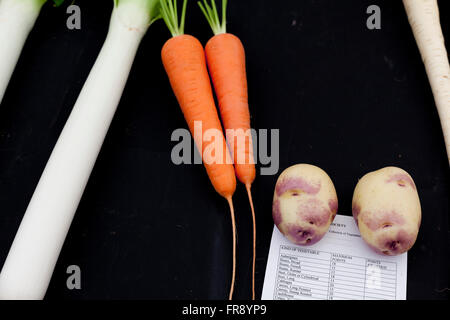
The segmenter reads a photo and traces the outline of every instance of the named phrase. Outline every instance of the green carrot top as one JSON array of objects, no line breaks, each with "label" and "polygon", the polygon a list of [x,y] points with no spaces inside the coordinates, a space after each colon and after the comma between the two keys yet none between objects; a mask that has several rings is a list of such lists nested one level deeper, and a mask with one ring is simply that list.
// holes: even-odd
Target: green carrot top
[{"label": "green carrot top", "polygon": [[[48,2],[48,0],[34,0],[33,4],[34,3],[39,8],[41,8],[44,4]],[[58,7],[62,5],[65,0],[51,0],[52,3],[53,1],[54,7]],[[0,1],[1,3],[1,0]]]},{"label": "green carrot top", "polygon": [[161,15],[173,37],[179,36],[184,34],[185,21],[187,2],[187,0],[184,0],[181,13],[181,17],[180,22],[178,18],[177,0],[160,0],[161,11]]},{"label": "green carrot top", "polygon": [[53,0],[55,8],[56,7],[60,7],[58,6],[62,5],[62,3],[66,0]]},{"label": "green carrot top", "polygon": [[209,5],[207,0],[203,0],[203,4],[199,0],[198,4],[200,8],[205,16],[212,30],[215,35],[226,33],[226,16],[227,0],[222,0],[222,19],[221,23],[219,17],[217,8],[215,4],[215,0],[211,0],[211,5]]}]

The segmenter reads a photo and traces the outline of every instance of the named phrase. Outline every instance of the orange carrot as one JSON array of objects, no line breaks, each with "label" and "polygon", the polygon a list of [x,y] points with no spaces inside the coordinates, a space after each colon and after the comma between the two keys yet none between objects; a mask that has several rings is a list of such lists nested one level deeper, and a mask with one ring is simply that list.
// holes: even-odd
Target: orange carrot
[{"label": "orange carrot", "polygon": [[[209,177],[216,191],[228,201],[231,214],[233,237],[233,256],[232,279],[229,297],[230,301],[233,295],[236,269],[236,232],[234,212],[232,198],[236,188],[236,180],[233,166],[216,108],[205,59],[204,49],[200,42],[192,36],[184,34],[184,23],[187,0],[184,1],[180,24],[178,26],[178,20],[176,8],[176,0],[161,0],[161,13],[173,37],[164,44],[162,51],[162,61],[169,78],[172,87],[201,155]],[[214,141],[207,142],[203,141],[204,132],[211,129],[218,130],[223,148],[222,157],[211,163],[203,158],[205,151]],[[202,122],[202,137],[196,136],[194,129],[196,121]]]},{"label": "orange carrot", "polygon": [[215,36],[209,40],[206,46],[206,55],[209,71],[212,79],[219,104],[220,113],[225,129],[234,129],[234,141],[232,141],[234,159],[236,174],[239,180],[247,186],[252,184],[255,179],[256,172],[253,158],[252,145],[250,130],[250,114],[249,110],[245,58],[245,53],[244,48],[238,37],[228,33],[223,33]]},{"label": "orange carrot", "polygon": [[255,179],[256,173],[253,155],[253,151],[248,100],[247,77],[246,72],[245,51],[240,39],[234,35],[226,32],[226,12],[227,0],[222,0],[222,22],[220,22],[214,0],[210,4],[205,0],[198,3],[209,23],[215,35],[208,42],[206,46],[206,57],[210,74],[212,79],[219,104],[220,114],[226,131],[233,130],[233,135],[227,135],[227,140],[231,145],[231,150],[233,155],[236,174],[238,178],[246,187],[252,212],[253,226],[253,255],[252,278],[252,299],[255,300],[255,276],[256,254],[256,223],[254,207],[251,194],[251,186]]}]

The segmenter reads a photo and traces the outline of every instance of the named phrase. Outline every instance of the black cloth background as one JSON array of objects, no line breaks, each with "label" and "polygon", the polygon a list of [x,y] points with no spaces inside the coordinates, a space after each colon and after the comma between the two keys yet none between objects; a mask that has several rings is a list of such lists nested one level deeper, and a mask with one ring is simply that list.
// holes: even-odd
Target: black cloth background
[{"label": "black cloth background", "polygon": [[[449,275],[449,203],[450,173],[438,116],[425,71],[401,2],[382,0],[333,1],[329,0],[285,1],[231,0],[228,11],[228,30],[240,37],[246,48],[252,126],[257,129],[280,129],[280,172],[295,163],[311,163],[323,168],[332,177],[338,192],[340,214],[350,215],[352,193],[358,179],[368,172],[390,165],[402,167],[415,178],[422,203],[423,219],[418,240],[408,256],[408,299],[448,299]],[[175,166],[170,159],[171,148],[176,144],[169,140],[174,129],[187,127],[161,64],[160,51],[169,34],[161,20],[152,25],[141,46],[121,102],[68,235],[47,294],[47,299],[227,299],[231,270],[231,228],[227,204],[213,189],[202,166]],[[112,5],[110,0],[96,1],[76,0],[82,11],[82,30],[67,30],[65,6],[56,9],[46,4],[27,42],[0,109],[0,266],[2,265],[38,180],[106,36]],[[273,223],[271,215],[272,195],[277,176],[258,176],[253,188],[258,224],[257,293],[261,294]],[[251,218],[245,190],[240,184],[235,195],[238,232],[238,266],[235,299],[249,299],[251,289]],[[194,1],[190,1],[185,32],[196,35],[204,45],[212,34]],[[78,264],[82,271],[82,290],[69,291],[66,286],[66,267]],[[366,29],[366,8],[373,3],[379,5],[382,13],[382,30]],[[440,0],[441,18],[446,39],[450,43],[449,21],[450,3]]]}]

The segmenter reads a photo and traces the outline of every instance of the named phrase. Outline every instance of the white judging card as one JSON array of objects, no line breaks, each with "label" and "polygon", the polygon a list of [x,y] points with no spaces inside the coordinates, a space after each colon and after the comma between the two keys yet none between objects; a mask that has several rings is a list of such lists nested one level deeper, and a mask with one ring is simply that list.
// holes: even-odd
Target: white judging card
[{"label": "white judging card", "polygon": [[328,232],[321,241],[311,246],[299,246],[292,243],[283,236],[275,226],[273,232],[263,288],[262,300],[343,300],[347,299],[360,300],[406,300],[407,270],[407,253],[397,256],[382,256],[372,251],[362,239],[353,217],[337,215]]}]

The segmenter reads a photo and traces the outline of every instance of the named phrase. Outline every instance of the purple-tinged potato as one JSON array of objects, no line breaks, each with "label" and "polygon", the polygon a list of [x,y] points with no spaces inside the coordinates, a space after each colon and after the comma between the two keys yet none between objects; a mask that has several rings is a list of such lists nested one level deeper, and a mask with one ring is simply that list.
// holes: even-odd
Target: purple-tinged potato
[{"label": "purple-tinged potato", "polygon": [[325,171],[315,166],[304,164],[299,164],[286,169],[279,177],[275,188],[272,213],[275,224],[282,234],[293,243],[300,245],[311,245],[317,243],[327,232],[338,210],[338,202],[335,188],[332,181]]},{"label": "purple-tinged potato", "polygon": [[419,198],[415,183],[409,174],[405,171],[399,168],[393,167],[388,167],[366,174],[358,183],[354,191],[352,206],[353,215],[358,226],[362,237],[370,247],[380,254],[387,255],[398,255],[407,251],[413,246],[416,241],[421,222],[421,207]]}]

